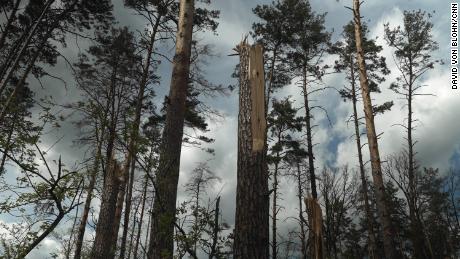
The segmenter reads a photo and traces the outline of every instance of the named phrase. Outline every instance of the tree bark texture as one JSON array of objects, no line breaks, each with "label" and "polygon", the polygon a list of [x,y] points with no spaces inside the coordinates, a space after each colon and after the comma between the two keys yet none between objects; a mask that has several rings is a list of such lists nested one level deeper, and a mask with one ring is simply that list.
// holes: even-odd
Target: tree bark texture
[{"label": "tree bark texture", "polygon": [[103,190],[99,218],[96,229],[96,234],[93,249],[91,255],[91,259],[113,259],[115,255],[116,245],[112,242],[113,238],[117,233],[114,233],[114,218],[117,202],[117,198],[119,191],[119,177],[123,170],[115,160],[111,160],[110,165],[107,171],[106,178]]},{"label": "tree bark texture", "polygon": [[153,212],[153,216],[148,253],[148,259],[161,259],[173,257],[174,241],[174,228],[176,208],[177,189],[179,174],[181,149],[182,143],[186,98],[189,76],[192,39],[194,10],[194,0],[180,0],[180,9],[178,31],[176,37],[176,52],[173,63],[173,68],[169,98],[169,102],[167,105],[166,119],[161,147],[159,165],[156,178],[156,192]]},{"label": "tree bark texture", "polygon": [[352,81],[352,95],[353,113],[353,117],[358,156],[360,174],[362,186],[362,194],[364,202],[365,212],[367,220],[368,233],[369,239],[368,251],[370,259],[375,259],[377,255],[376,242],[374,230],[373,219],[369,203],[367,177],[366,179],[364,164],[362,155],[360,134],[359,123],[357,112],[357,99],[356,92],[355,77],[353,57],[351,56],[350,68]]},{"label": "tree bark texture", "polygon": [[266,122],[265,117],[263,52],[261,45],[249,46],[245,41],[236,47],[240,57],[240,80],[238,130],[237,187],[234,239],[234,259],[242,258],[246,259],[253,258],[264,259],[269,257],[269,204],[268,181],[268,173],[264,148]]}]

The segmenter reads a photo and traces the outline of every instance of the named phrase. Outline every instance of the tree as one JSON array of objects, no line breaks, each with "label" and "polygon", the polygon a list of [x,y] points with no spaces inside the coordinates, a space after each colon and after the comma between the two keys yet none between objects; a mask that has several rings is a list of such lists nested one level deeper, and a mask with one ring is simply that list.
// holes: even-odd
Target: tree
[{"label": "tree", "polygon": [[182,141],[185,110],[185,105],[189,75],[191,50],[194,13],[195,13],[194,0],[180,0],[179,29],[177,33],[176,46],[176,52],[174,60],[170,92],[168,99],[166,121],[164,130],[160,156],[159,166],[156,181],[156,193],[155,197],[152,227],[151,231],[148,258],[172,258],[174,245],[173,239],[174,235],[175,209],[179,173],[180,157]]},{"label": "tree", "polygon": [[431,32],[433,25],[429,20],[431,15],[420,10],[416,11],[404,11],[404,26],[391,29],[389,24],[385,24],[385,38],[390,47],[395,49],[394,55],[400,75],[395,82],[391,84],[390,88],[406,100],[407,112],[406,125],[400,124],[406,131],[407,149],[404,150],[407,154],[408,162],[408,191],[406,196],[409,208],[411,231],[411,236],[415,258],[429,258],[433,256],[425,249],[428,247],[423,238],[423,228],[418,219],[417,210],[418,196],[416,191],[417,185],[417,179],[420,173],[415,156],[414,148],[416,141],[413,140],[414,125],[417,121],[414,117],[413,104],[415,96],[427,95],[418,91],[422,88],[422,84],[418,85],[417,84],[428,70],[433,69],[435,64],[440,62],[440,60],[433,60],[432,53],[438,49],[437,43],[433,40]]},{"label": "tree", "polygon": [[360,5],[362,4],[357,0],[353,0],[353,15],[356,49],[359,72],[359,76],[361,88],[361,93],[363,101],[366,125],[366,132],[368,140],[373,180],[375,188],[379,216],[382,227],[384,243],[384,250],[386,258],[398,258],[395,248],[394,238],[396,234],[392,225],[389,212],[389,205],[386,199],[380,157],[376,132],[374,121],[374,113],[370,95],[369,78],[367,72],[365,57],[363,46],[363,30],[361,22]]},{"label": "tree", "polygon": [[301,87],[304,100],[305,118],[305,124],[308,156],[309,162],[309,172],[310,176],[312,197],[316,199],[318,198],[316,185],[314,159],[312,129],[312,110],[316,108],[322,108],[319,106],[312,106],[310,103],[310,94],[319,91],[310,89],[314,81],[320,80],[324,74],[324,70],[328,66],[321,68],[319,66],[323,54],[327,51],[330,38],[330,34],[325,31],[324,22],[325,14],[317,14],[312,10],[308,1],[299,1],[296,11],[296,18],[297,22],[292,46],[293,50],[289,54],[291,61],[291,68],[301,79]]},{"label": "tree", "polygon": [[[367,179],[362,154],[361,133],[360,126],[361,124],[357,109],[358,95],[359,87],[356,87],[356,80],[358,80],[358,76],[356,72],[358,69],[358,65],[353,57],[355,52],[356,45],[355,41],[354,26],[352,22],[345,26],[342,34],[344,38],[343,42],[338,42],[334,47],[334,52],[339,54],[339,58],[334,67],[338,72],[346,70],[346,79],[351,83],[351,88],[346,86],[342,89],[338,91],[345,102],[348,100],[352,102],[353,112],[349,119],[353,121],[355,132],[355,136],[358,154],[359,169],[361,178],[362,191],[365,213],[368,225],[369,247],[369,257],[374,259],[377,254],[376,240],[369,202],[368,194]],[[387,69],[385,58],[379,55],[382,49],[381,46],[376,45],[375,41],[365,38],[368,31],[367,27],[364,23],[362,26],[363,32],[363,49],[366,60],[366,64],[369,75],[369,84],[371,92],[380,92],[378,85],[386,79],[383,77],[391,72]],[[373,108],[374,114],[381,113],[391,108],[394,102],[387,102],[379,106]]]},{"label": "tree", "polygon": [[235,49],[240,57],[239,90],[238,143],[237,180],[237,189],[234,236],[234,258],[269,258],[269,202],[268,177],[265,150],[266,119],[265,115],[264,76],[262,46],[258,45],[250,46],[244,39]]},{"label": "tree", "polygon": [[[105,114],[109,116],[106,136],[108,136],[107,143],[103,191],[101,201],[101,209],[96,230],[96,236],[92,254],[92,258],[111,258],[114,256],[118,230],[117,209],[115,205],[123,196],[118,193],[124,192],[125,184],[124,168],[119,166],[114,159],[116,153],[115,144],[117,137],[117,131],[122,116],[126,111],[129,106],[127,96],[137,83],[137,69],[139,60],[139,56],[137,56],[132,33],[128,32],[127,27],[120,30],[113,30],[111,35],[105,36],[105,35],[100,38],[101,45],[91,47],[90,52],[94,57],[95,66],[100,68],[96,70],[90,65],[84,63],[80,64],[83,74],[88,79],[95,75],[96,71],[100,77],[99,80],[87,81],[85,82],[91,85],[87,87],[94,87],[107,90],[107,106],[108,110]],[[94,94],[98,92],[92,92],[89,94]]]},{"label": "tree", "polygon": [[292,133],[301,131],[303,124],[303,118],[299,117],[296,117],[297,110],[292,107],[292,101],[288,98],[278,101],[273,98],[273,109],[269,114],[267,119],[269,131],[271,132],[271,137],[274,143],[270,148],[271,152],[267,158],[268,162],[274,166],[272,175],[273,177],[272,191],[273,195],[272,214],[272,258],[276,259],[278,254],[277,231],[277,215],[281,207],[277,204],[279,197],[279,192],[278,188],[279,182],[278,178],[281,171],[280,165],[282,160],[286,159],[287,154],[291,151],[292,147],[296,147],[300,144],[292,138]]}]

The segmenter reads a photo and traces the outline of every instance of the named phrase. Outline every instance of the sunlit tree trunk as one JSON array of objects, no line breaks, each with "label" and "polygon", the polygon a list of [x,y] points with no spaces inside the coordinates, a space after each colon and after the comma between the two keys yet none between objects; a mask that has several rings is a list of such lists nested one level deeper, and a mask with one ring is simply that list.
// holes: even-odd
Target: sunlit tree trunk
[{"label": "sunlit tree trunk", "polygon": [[391,221],[389,206],[385,196],[385,188],[382,175],[381,163],[375,126],[374,121],[374,117],[366,68],[364,54],[362,46],[362,32],[360,10],[360,4],[359,0],[353,0],[353,6],[355,29],[355,33],[357,56],[360,82],[364,108],[368,141],[373,179],[375,188],[378,212],[382,227],[383,232],[384,250],[386,258],[399,258],[395,248],[395,236],[396,234]]},{"label": "sunlit tree trunk", "polygon": [[159,165],[156,177],[156,190],[150,239],[150,243],[148,249],[148,259],[164,259],[173,257],[174,243],[174,228],[176,208],[176,203],[179,174],[181,149],[182,143],[186,99],[189,76],[193,26],[194,15],[195,9],[194,0],[180,0],[180,8],[178,30],[176,37],[176,52],[173,63],[173,67],[169,97],[169,101],[166,108],[166,119],[160,151],[160,156]]}]

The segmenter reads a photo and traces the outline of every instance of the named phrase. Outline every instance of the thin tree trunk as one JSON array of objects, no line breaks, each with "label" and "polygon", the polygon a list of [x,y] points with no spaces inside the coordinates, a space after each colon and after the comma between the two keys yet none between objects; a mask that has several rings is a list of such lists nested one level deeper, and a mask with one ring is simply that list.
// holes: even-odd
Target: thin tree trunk
[{"label": "thin tree trunk", "polygon": [[219,230],[219,210],[220,200],[220,196],[219,196],[216,201],[215,213],[214,217],[214,221],[212,241],[211,251],[209,255],[209,259],[213,259],[214,257],[219,258],[218,240]]},{"label": "thin tree trunk", "polygon": [[263,53],[260,45],[250,47],[244,40],[237,48],[240,58],[240,82],[238,128],[238,153],[236,206],[234,240],[234,258],[259,258],[264,259],[269,257],[269,211],[268,174],[265,151],[265,141],[264,137],[266,124],[265,115]]},{"label": "thin tree trunk", "polygon": [[311,116],[309,104],[308,94],[307,87],[307,73],[306,64],[303,67],[303,78],[302,85],[304,101],[305,111],[306,115],[305,118],[307,134],[307,148],[309,164],[309,171],[312,197],[317,200],[317,193],[316,180],[314,163],[313,144],[312,137]]},{"label": "thin tree trunk", "polygon": [[4,148],[3,153],[2,159],[0,163],[0,174],[3,172],[6,161],[7,155],[9,151],[11,143],[12,136],[13,134],[16,121],[15,117],[14,116],[12,124],[8,132],[7,141]]},{"label": "thin tree trunk", "polygon": [[[142,111],[143,99],[144,99],[145,89],[147,85],[149,76],[149,72],[153,51],[156,35],[162,16],[159,14],[152,29],[150,39],[147,50],[147,54],[143,70],[143,72],[140,84],[135,113],[135,120],[133,126],[126,163],[129,164],[133,157],[137,152],[137,141],[139,133],[140,119]],[[132,168],[129,178],[129,183],[126,200],[126,207],[125,212],[123,234],[122,233],[121,243],[120,258],[124,258],[126,242],[128,230],[129,217],[131,210],[131,204],[133,184],[134,171]]]},{"label": "thin tree trunk", "polygon": [[141,237],[141,233],[143,220],[145,207],[146,197],[148,183],[148,179],[149,178],[145,177],[145,182],[143,188],[142,200],[142,204],[140,218],[138,226],[138,230],[137,235],[135,246],[133,254],[134,254],[134,259],[137,259],[137,254],[140,241]]},{"label": "thin tree trunk", "polygon": [[305,226],[305,219],[303,215],[303,209],[302,202],[303,194],[302,190],[301,173],[300,164],[301,163],[297,162],[297,181],[298,193],[299,211],[299,215],[300,227],[301,231],[300,236],[301,245],[302,259],[307,259],[307,247],[306,243]]},{"label": "thin tree trunk", "polygon": [[180,7],[178,31],[176,38],[176,53],[174,59],[169,98],[169,102],[167,106],[166,119],[161,147],[159,164],[156,181],[157,186],[154,205],[152,226],[148,251],[148,259],[164,259],[173,257],[174,243],[174,228],[176,208],[176,203],[179,174],[181,149],[182,143],[185,110],[185,106],[189,76],[193,26],[195,7],[194,8],[195,0],[180,0]]},{"label": "thin tree trunk", "polygon": [[11,28],[12,24],[15,19],[16,15],[17,10],[18,12],[19,5],[21,2],[21,0],[16,0],[16,1],[11,12],[9,17],[8,18],[7,23],[4,27],[3,31],[0,38],[0,49],[1,51],[4,46],[4,44],[8,35],[9,31]]},{"label": "thin tree trunk", "polygon": [[[141,203],[141,201],[140,200],[137,204],[135,211],[133,211],[133,223],[131,231],[131,235],[130,239],[129,248],[127,256],[128,259],[131,257],[132,249],[133,251],[133,246],[134,234],[136,230],[136,226],[138,221],[137,219],[137,215],[136,215],[138,210]],[[122,259],[125,257],[120,256],[120,259]]]},{"label": "thin tree trunk", "polygon": [[17,258],[20,259],[20,258],[24,258],[42,241],[53,231],[63,218],[65,214],[64,212],[60,212],[52,224],[47,227],[45,231],[41,234],[30,244],[25,247],[22,251]]},{"label": "thin tree trunk", "polygon": [[354,65],[353,58],[354,57],[350,56],[351,62],[350,61],[351,67],[350,65],[352,84],[352,95],[353,113],[353,117],[354,123],[357,148],[359,165],[360,174],[362,186],[362,193],[364,201],[365,212],[367,220],[367,224],[369,239],[369,247],[368,245],[369,258],[372,259],[376,258],[377,254],[376,243],[373,220],[369,203],[368,190],[367,177],[366,179],[364,164],[362,155],[361,144],[358,115],[357,114],[357,102],[355,80]]},{"label": "thin tree trunk", "polygon": [[[34,35],[42,21],[43,18],[48,11],[51,5],[54,1],[55,0],[48,0],[45,4],[44,8],[41,13],[36,22],[29,33],[27,37],[22,44],[21,48],[17,54],[15,59],[13,63],[9,67],[7,72],[5,76],[1,78],[0,85],[0,96],[6,87],[16,68],[23,56],[26,50]],[[37,51],[41,51],[38,48]]]},{"label": "thin tree trunk", "polygon": [[84,208],[82,214],[77,237],[76,241],[76,245],[74,259],[80,259],[83,244],[84,236],[86,230],[86,226],[90,209],[91,202],[92,200],[97,178],[97,174],[99,171],[99,166],[102,161],[102,149],[103,139],[105,134],[106,124],[105,120],[107,115],[109,111],[109,103],[108,103],[103,115],[100,132],[100,137],[97,128],[97,121],[95,128],[96,132],[96,136],[97,146],[95,159],[93,168],[87,192]]},{"label": "thin tree trunk", "polygon": [[365,114],[367,133],[373,179],[375,188],[378,211],[380,220],[382,225],[384,249],[385,255],[387,259],[399,258],[399,257],[395,248],[395,238],[396,234],[391,221],[389,206],[386,198],[381,166],[378,144],[374,120],[373,110],[369,87],[365,61],[362,43],[362,32],[360,10],[360,4],[359,0],[353,0],[353,6],[355,29],[355,37],[356,41],[357,57],[359,69],[360,82]]},{"label": "thin tree trunk", "polygon": [[[277,212],[278,184],[278,162],[275,162],[274,179],[273,185],[273,189],[272,220],[272,258],[275,259],[277,258]],[[277,159],[279,159],[279,152],[277,152]],[[279,136],[279,140],[280,142],[280,138]]]}]

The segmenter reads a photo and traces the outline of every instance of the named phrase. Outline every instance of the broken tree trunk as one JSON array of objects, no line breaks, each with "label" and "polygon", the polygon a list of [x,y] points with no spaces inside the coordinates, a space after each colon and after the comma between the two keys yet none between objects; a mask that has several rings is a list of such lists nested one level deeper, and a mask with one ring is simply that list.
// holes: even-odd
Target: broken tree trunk
[{"label": "broken tree trunk", "polygon": [[269,257],[269,207],[268,174],[265,151],[264,153],[266,120],[265,113],[263,51],[260,45],[251,46],[245,40],[235,48],[240,57],[240,86],[238,126],[238,149],[237,184],[235,225],[234,258],[259,258],[263,259]]},{"label": "broken tree trunk", "polygon": [[306,207],[310,226],[310,231],[313,232],[312,238],[313,236],[311,247],[312,247],[311,252],[312,252],[311,257],[313,259],[323,259],[323,248],[322,225],[322,213],[320,205],[318,203],[317,199],[310,197],[304,199]]}]

